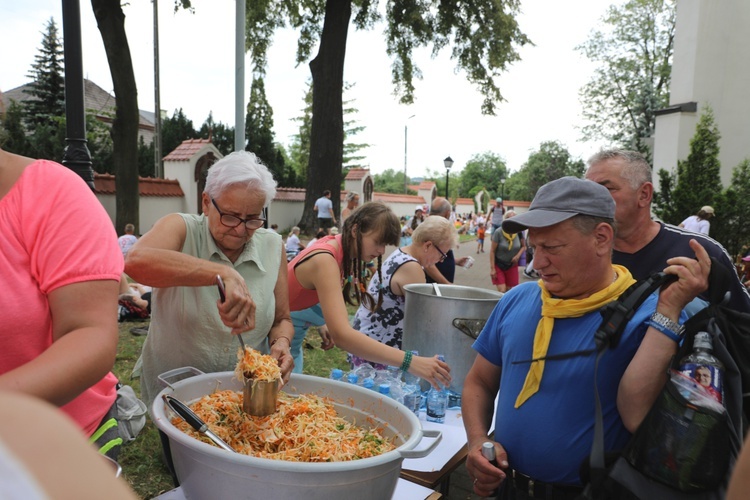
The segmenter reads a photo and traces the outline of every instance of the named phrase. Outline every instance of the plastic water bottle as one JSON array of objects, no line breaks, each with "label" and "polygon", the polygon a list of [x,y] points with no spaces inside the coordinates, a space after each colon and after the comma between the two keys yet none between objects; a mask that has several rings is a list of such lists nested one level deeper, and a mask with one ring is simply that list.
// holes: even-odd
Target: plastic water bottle
[{"label": "plastic water bottle", "polygon": [[[431,387],[427,395],[427,401],[426,418],[428,422],[444,423],[446,411],[448,404],[448,397],[447,390],[442,388],[438,389]],[[442,361],[444,361],[444,356],[439,354],[438,358]]]},{"label": "plastic water bottle", "polygon": [[723,404],[723,388],[724,366],[712,353],[713,349],[711,335],[707,332],[700,331],[695,334],[693,346],[693,352],[681,360],[679,369],[685,375],[691,377],[706,389],[707,393],[717,401]]},{"label": "plastic water bottle", "polygon": [[335,368],[333,370],[332,368],[330,375],[330,379],[338,381],[342,381],[341,380],[343,376],[343,372],[341,369]]},{"label": "plastic water bottle", "polygon": [[416,415],[419,416],[422,403],[422,398],[421,389],[419,385],[419,378],[417,378],[411,383],[407,383],[404,388],[403,404]]},{"label": "plastic water bottle", "polygon": [[347,376],[347,381],[352,384],[357,385],[359,380],[359,377],[357,373],[350,372]]},{"label": "plastic water bottle", "polygon": [[380,383],[378,387],[378,392],[383,395],[389,397],[390,397],[390,385],[386,383]]},{"label": "plastic water bottle", "polygon": [[362,387],[366,388],[367,389],[375,390],[375,383],[373,378],[365,378],[362,383]]}]

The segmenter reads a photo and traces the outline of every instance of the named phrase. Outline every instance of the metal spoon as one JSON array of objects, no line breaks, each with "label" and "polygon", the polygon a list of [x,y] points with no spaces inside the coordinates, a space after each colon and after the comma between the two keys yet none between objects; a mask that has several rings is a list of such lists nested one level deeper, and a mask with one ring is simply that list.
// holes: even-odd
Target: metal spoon
[{"label": "metal spoon", "polygon": [[165,394],[162,397],[165,402],[173,411],[198,432],[204,435],[220,447],[225,450],[237,453],[234,449],[209,429],[206,423],[201,420],[189,407],[174,397]]},{"label": "metal spoon", "polygon": [[[222,279],[220,275],[217,275],[217,286],[222,304],[226,300],[226,296],[225,287]],[[237,337],[243,350],[247,350],[245,344],[241,334],[238,334]]]}]

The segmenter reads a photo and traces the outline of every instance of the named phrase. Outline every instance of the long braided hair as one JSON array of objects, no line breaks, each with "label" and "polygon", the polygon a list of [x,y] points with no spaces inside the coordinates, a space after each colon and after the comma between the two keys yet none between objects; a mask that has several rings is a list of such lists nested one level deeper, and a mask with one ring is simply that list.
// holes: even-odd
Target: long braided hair
[{"label": "long braided hair", "polygon": [[[344,222],[342,231],[343,269],[343,275],[345,280],[342,292],[345,301],[351,305],[356,306],[362,304],[374,313],[382,304],[384,292],[382,288],[378,290],[378,297],[376,301],[367,291],[364,276],[365,264],[361,259],[362,241],[362,235],[371,233],[377,242],[388,245],[398,245],[401,233],[401,228],[398,217],[391,209],[381,202],[368,202],[356,209]],[[378,256],[377,263],[377,272],[381,271],[382,256]]]}]

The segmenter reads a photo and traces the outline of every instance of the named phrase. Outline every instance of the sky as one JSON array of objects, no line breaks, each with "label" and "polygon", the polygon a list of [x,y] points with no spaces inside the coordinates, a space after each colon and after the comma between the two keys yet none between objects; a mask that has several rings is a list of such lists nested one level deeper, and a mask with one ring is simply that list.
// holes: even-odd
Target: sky
[{"label": "sky", "polygon": [[[367,31],[349,30],[344,80],[354,87],[343,95],[359,111],[352,118],[365,129],[352,140],[369,145],[361,162],[375,174],[388,169],[405,170],[410,177],[445,174],[443,159],[449,156],[455,161],[451,172],[459,172],[473,156],[489,151],[502,157],[510,169],[516,172],[543,141],[559,140],[575,157],[585,159],[606,144],[581,141],[582,114],[578,91],[590,80],[594,66],[574,48],[583,43],[598,25],[611,0],[522,0],[519,26],[535,45],[520,48],[520,58],[496,81],[506,101],[498,105],[495,116],[481,115],[482,96],[476,87],[468,83],[446,50],[432,60],[429,48],[416,52],[416,62],[424,76],[415,82],[415,104],[403,106],[394,95],[382,23]],[[193,0],[195,13],[173,11],[174,0],[158,1],[161,108],[170,116],[180,107],[197,129],[212,112],[214,119],[234,127],[235,2],[230,0]],[[28,74],[41,45],[47,21],[54,18],[62,34],[62,0],[26,0],[22,2],[4,2],[0,24],[0,90],[7,90],[29,82]],[[293,119],[302,115],[304,93],[310,74],[306,62],[295,67],[297,34],[287,28],[277,32],[268,56],[269,64],[265,84],[267,98],[273,109],[276,140],[287,145],[299,127]],[[126,29],[139,93],[139,108],[154,111],[153,3],[149,0],[130,0],[124,7]],[[113,93],[108,63],[89,1],[80,0],[84,76]],[[245,103],[249,96],[251,65],[246,57]]]}]

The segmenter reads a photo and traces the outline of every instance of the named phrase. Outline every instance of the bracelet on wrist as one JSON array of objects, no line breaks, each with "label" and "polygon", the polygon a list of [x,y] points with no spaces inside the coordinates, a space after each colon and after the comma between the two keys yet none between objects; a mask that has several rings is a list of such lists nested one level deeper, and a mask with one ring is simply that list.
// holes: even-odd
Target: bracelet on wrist
[{"label": "bracelet on wrist", "polygon": [[413,354],[411,351],[405,351],[405,354],[400,370],[404,372],[407,372],[410,366],[412,360]]},{"label": "bracelet on wrist", "polygon": [[272,347],[280,340],[285,340],[289,343],[289,347],[291,347],[291,341],[288,337],[282,336],[280,337],[278,337],[270,342],[269,346]]},{"label": "bracelet on wrist", "polygon": [[661,314],[655,311],[647,322],[647,325],[657,330],[671,339],[678,343],[681,342],[684,335],[685,327]]}]

